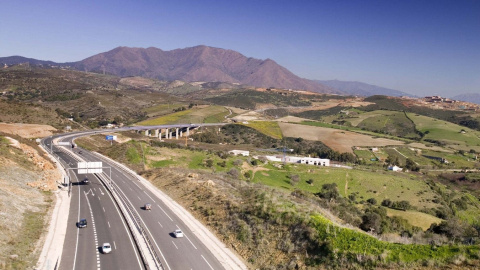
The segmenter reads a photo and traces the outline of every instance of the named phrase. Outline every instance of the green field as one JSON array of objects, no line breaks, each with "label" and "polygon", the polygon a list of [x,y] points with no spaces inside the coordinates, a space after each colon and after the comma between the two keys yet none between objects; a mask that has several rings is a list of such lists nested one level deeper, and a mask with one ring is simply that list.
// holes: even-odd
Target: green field
[{"label": "green field", "polygon": [[254,122],[250,122],[247,124],[241,124],[250,127],[266,135],[276,139],[282,139],[282,133],[280,127],[278,126],[278,122],[274,121],[252,121]]},{"label": "green field", "polygon": [[435,223],[439,224],[442,220],[442,219],[433,216],[422,212],[408,210],[406,211],[391,209],[387,208],[387,215],[390,216],[397,216],[407,220],[411,225],[416,226],[421,228],[425,231],[429,228],[431,224]]},{"label": "green field", "polygon": [[[420,138],[415,132],[415,126],[413,122],[405,116],[405,113],[396,111],[375,111],[367,113],[361,114],[361,115],[364,120],[358,123],[356,127],[380,133],[390,134],[395,136],[411,138]],[[364,118],[369,115],[371,117]]]},{"label": "green field", "polygon": [[172,113],[173,110],[184,106],[187,106],[187,104],[175,103],[171,103],[173,104],[167,103],[169,104],[161,104],[147,108],[145,110],[147,113],[149,117],[155,116],[168,114]]},{"label": "green field", "polygon": [[224,116],[228,114],[228,110],[221,106],[203,106],[201,107],[195,107],[186,110],[173,113],[163,116],[152,119],[147,120],[137,123],[137,125],[163,125],[168,124],[191,123],[204,123],[221,122],[224,120]]},{"label": "green field", "polygon": [[[449,147],[454,149],[468,151],[473,148],[475,151],[480,152],[480,132],[445,121],[432,118],[411,113],[407,113],[408,117],[414,121],[417,129],[425,134],[424,140],[427,139],[439,141],[445,143]],[[462,129],[465,133],[461,133]]]}]

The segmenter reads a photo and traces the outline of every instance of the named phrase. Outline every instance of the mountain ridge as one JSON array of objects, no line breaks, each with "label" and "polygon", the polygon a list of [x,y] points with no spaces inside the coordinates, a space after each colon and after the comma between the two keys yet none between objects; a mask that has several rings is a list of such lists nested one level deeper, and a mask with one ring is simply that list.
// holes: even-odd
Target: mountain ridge
[{"label": "mountain ridge", "polygon": [[318,82],[343,92],[351,95],[366,96],[381,95],[402,97],[400,96],[407,96],[414,97],[416,96],[401,91],[387,88],[365,83],[356,81],[351,81],[329,80],[315,80]]},{"label": "mountain ridge", "polygon": [[238,52],[231,50],[201,45],[192,47],[182,48],[167,51],[154,47],[145,48],[120,46],[109,51],[97,54],[76,62],[59,63],[18,56],[0,58],[0,63],[5,63],[9,65],[27,62],[31,64],[53,66],[68,67],[83,71],[106,73],[122,77],[139,76],[163,80],[180,80],[188,82],[201,81],[237,83],[259,87],[267,87],[301,90],[305,90],[322,93],[344,94],[339,91],[314,81],[298,77],[283,66],[278,65],[274,60],[268,58],[263,60],[245,56]]}]

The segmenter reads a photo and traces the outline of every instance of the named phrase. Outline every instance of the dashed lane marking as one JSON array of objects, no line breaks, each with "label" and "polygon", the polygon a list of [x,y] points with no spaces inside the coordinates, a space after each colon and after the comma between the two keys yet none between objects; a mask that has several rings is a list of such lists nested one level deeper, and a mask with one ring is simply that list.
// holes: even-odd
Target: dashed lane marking
[{"label": "dashed lane marking", "polygon": [[157,204],[157,205],[165,214],[172,222],[174,220],[165,212],[161,206]]},{"label": "dashed lane marking", "polygon": [[202,254],[201,256],[209,266],[212,270],[214,270],[214,269],[208,262]]},{"label": "dashed lane marking", "polygon": [[144,190],[144,193],[155,203],[157,202]]}]

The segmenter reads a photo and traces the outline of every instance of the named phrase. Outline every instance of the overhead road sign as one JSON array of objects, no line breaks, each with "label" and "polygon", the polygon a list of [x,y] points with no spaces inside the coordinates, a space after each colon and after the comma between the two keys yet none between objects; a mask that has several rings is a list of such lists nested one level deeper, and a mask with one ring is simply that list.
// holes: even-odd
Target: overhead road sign
[{"label": "overhead road sign", "polygon": [[72,144],[69,142],[57,142],[57,145],[65,146],[69,146]]},{"label": "overhead road sign", "polygon": [[97,173],[101,173],[103,172],[102,167],[102,162],[78,162],[77,166],[79,175],[80,174]]}]

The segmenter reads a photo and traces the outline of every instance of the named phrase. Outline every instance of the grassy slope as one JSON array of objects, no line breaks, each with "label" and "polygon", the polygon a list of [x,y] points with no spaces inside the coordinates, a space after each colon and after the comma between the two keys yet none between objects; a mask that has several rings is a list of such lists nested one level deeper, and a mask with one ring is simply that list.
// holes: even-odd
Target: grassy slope
[{"label": "grassy slope", "polygon": [[276,139],[281,139],[282,137],[282,133],[280,127],[278,126],[278,122],[274,121],[252,121],[254,122],[250,122],[247,124],[242,124],[244,125],[252,128],[268,136],[272,137]]},{"label": "grassy slope", "polygon": [[[445,142],[450,147],[457,149],[467,150],[474,149],[478,152],[480,152],[480,132],[448,122],[432,118],[411,113],[407,113],[408,117],[413,120],[418,130],[424,133],[428,131],[429,133],[425,135],[424,139],[431,139]],[[466,130],[465,134],[460,133],[461,130]]]}]

